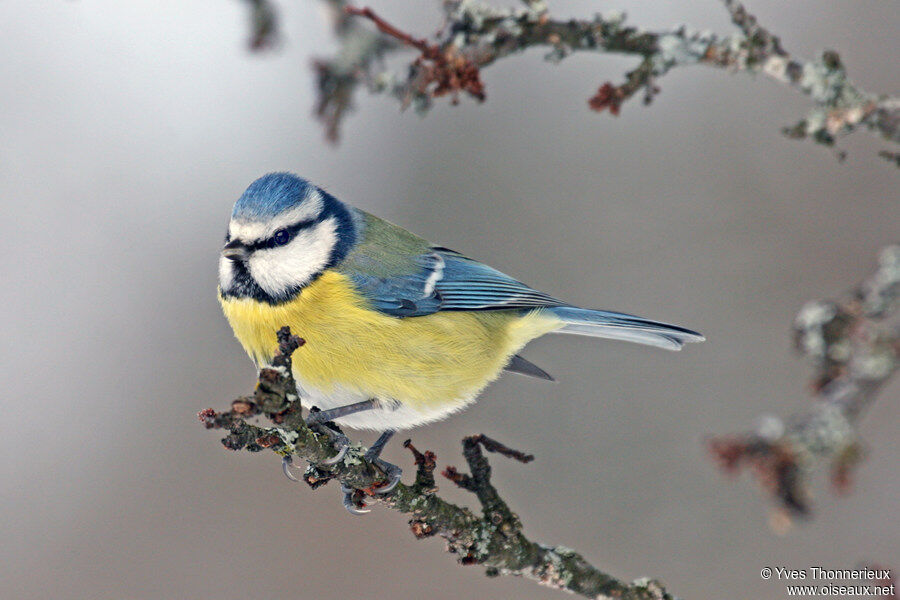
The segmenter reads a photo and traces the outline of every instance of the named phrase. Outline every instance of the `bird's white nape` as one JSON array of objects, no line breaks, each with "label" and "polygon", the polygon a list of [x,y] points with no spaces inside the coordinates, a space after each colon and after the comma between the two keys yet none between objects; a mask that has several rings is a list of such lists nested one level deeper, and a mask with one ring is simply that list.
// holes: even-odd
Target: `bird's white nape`
[{"label": "bird's white nape", "polygon": [[286,293],[304,286],[326,267],[331,259],[333,249],[337,243],[337,221],[331,217],[297,233],[291,241],[283,246],[258,249],[252,253],[248,261],[250,275],[263,290],[272,297],[281,297]]}]

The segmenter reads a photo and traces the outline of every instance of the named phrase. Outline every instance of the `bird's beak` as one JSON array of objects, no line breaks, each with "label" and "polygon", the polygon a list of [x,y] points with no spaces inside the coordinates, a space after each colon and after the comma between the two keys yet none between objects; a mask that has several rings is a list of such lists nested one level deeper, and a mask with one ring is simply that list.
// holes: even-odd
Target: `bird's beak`
[{"label": "bird's beak", "polygon": [[247,247],[239,240],[235,239],[225,245],[221,252],[222,256],[228,259],[236,262],[239,261],[244,261],[250,256]]}]

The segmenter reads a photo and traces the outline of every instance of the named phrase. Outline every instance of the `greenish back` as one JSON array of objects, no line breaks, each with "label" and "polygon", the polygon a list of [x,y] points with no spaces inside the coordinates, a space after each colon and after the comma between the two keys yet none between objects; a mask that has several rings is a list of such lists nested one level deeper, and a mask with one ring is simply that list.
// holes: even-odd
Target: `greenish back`
[{"label": "greenish back", "polygon": [[360,237],[357,244],[335,269],[345,274],[363,273],[375,277],[384,278],[408,275],[421,271],[422,267],[415,259],[430,252],[431,244],[427,241],[398,226],[360,210],[353,209],[357,224],[360,228]]}]

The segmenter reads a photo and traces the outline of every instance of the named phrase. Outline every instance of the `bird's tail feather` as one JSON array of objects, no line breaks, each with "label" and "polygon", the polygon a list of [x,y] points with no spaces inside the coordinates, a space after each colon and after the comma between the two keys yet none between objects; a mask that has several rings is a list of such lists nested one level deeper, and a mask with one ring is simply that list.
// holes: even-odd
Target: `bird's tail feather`
[{"label": "bird's tail feather", "polygon": [[706,340],[701,334],[688,329],[627,314],[607,311],[584,309],[564,306],[548,309],[565,323],[556,333],[567,333],[621,340],[659,347],[670,350],[680,350],[685,342],[700,342]]}]

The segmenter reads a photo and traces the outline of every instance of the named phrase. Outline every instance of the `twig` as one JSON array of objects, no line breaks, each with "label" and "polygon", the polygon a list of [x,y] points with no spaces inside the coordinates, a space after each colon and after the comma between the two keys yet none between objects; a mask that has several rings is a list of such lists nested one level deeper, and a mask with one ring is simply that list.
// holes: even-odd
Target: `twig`
[{"label": "twig", "polygon": [[372,9],[367,7],[361,9],[351,6],[346,6],[344,10],[346,14],[353,16],[362,16],[371,20],[381,32],[421,51],[426,58],[433,60],[439,59],[440,55],[440,49],[436,46],[428,44],[424,39],[418,39],[401,31],[376,15]]},{"label": "twig", "polygon": [[347,5],[344,12],[353,16],[362,16],[371,20],[381,32],[419,50],[422,54],[411,66],[410,81],[415,81],[415,94],[431,97],[439,97],[450,94],[454,105],[458,102],[459,92],[465,92],[481,102],[485,99],[484,87],[480,79],[478,67],[466,56],[456,51],[452,45],[442,48],[436,45],[428,44],[425,40],[415,38],[401,31],[378,16],[369,8],[358,9]]},{"label": "twig", "polygon": [[[354,490],[357,499],[376,503],[409,515],[411,532],[418,538],[441,536],[447,543],[447,551],[457,555],[460,564],[485,566],[489,575],[515,575],[530,579],[543,585],[596,599],[639,600],[669,600],[674,598],[657,581],[642,579],[626,584],[589,564],[579,553],[561,546],[543,546],[525,537],[521,523],[491,483],[489,464],[481,448],[526,463],[534,458],[481,435],[470,436],[463,440],[463,451],[470,473],[461,475],[454,468],[452,479],[475,494],[483,508],[480,517],[468,509],[449,503],[438,496],[434,478],[435,456],[432,452],[420,452],[408,441],[404,444],[412,453],[418,470],[413,485],[398,484],[389,494],[377,495],[378,488],[384,481],[384,475],[378,467],[364,459],[365,449],[355,445],[333,466],[322,462],[338,453],[328,436],[312,430],[305,423],[291,370],[291,355],[304,342],[284,328],[278,332],[279,350],[271,367],[261,369],[255,395],[234,400],[229,411],[218,413],[212,409],[202,410],[198,416],[207,428],[229,430],[222,442],[227,449],[257,452],[268,449],[283,457],[297,456],[309,463],[304,479],[314,489],[333,479]],[[247,423],[246,418],[265,415],[274,426],[264,427]]]},{"label": "twig", "polygon": [[807,516],[811,509],[807,491],[808,480],[815,463],[830,461],[832,486],[839,491],[849,490],[853,471],[863,458],[864,452],[857,428],[860,417],[871,404],[880,390],[900,366],[900,251],[900,245],[886,247],[880,254],[878,270],[839,301],[813,301],[803,307],[795,319],[794,328],[796,348],[814,362],[815,370],[811,385],[817,401],[810,410],[794,416],[786,423],[773,416],[764,417],[754,432],[716,437],[709,441],[710,450],[727,471],[735,472],[745,465],[751,467],[779,505],[793,516]]}]

